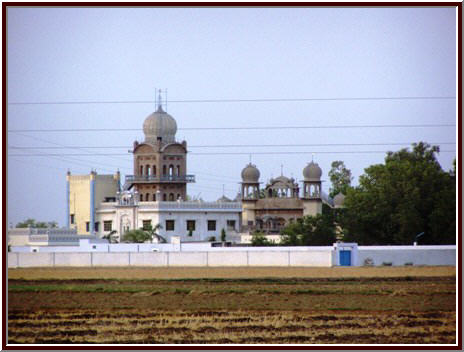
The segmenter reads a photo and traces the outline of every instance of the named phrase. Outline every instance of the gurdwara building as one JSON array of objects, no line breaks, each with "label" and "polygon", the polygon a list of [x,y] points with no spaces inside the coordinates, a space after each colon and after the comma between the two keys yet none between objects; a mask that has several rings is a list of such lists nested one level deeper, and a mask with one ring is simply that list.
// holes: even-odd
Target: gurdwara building
[{"label": "gurdwara building", "polygon": [[284,226],[306,215],[314,215],[322,212],[322,201],[333,204],[321,191],[321,179],[322,171],[316,163],[311,162],[303,170],[302,191],[295,179],[282,176],[270,180],[264,188],[260,189],[260,173],[256,166],[250,163],[241,172],[241,194],[233,201],[223,196],[218,200],[213,202],[195,201],[187,200],[187,184],[195,182],[195,176],[187,173],[187,141],[176,141],[177,125],[175,119],[162,108],[160,103],[158,109],[147,117],[143,123],[144,141],[134,141],[132,151],[133,157],[133,175],[126,175],[122,185],[119,171],[113,175],[100,175],[93,171],[88,175],[72,175],[68,170],[67,179],[67,227],[76,229],[79,234],[94,234],[101,237],[113,231],[117,237],[121,237],[128,230],[161,226],[157,233],[168,242],[174,236],[179,236],[181,241],[205,241],[214,238],[219,240],[224,228],[228,240],[235,238],[241,233],[248,233],[258,230],[268,233],[279,233]]}]

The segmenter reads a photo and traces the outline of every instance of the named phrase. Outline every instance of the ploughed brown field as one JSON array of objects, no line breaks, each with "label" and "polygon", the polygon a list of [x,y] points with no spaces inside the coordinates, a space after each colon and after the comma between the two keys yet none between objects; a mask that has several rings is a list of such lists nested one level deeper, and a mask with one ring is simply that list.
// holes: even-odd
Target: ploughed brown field
[{"label": "ploughed brown field", "polygon": [[456,280],[454,267],[390,267],[386,268],[168,268],[136,269],[132,268],[72,269],[10,269],[8,285],[8,343],[59,344],[101,343],[109,344],[377,344],[456,344]]}]

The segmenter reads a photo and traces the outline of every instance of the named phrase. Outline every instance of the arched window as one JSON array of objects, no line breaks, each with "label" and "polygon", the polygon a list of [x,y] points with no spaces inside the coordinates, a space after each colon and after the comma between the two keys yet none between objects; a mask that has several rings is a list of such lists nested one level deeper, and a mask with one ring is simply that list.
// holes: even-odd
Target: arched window
[{"label": "arched window", "polygon": [[180,194],[177,194],[177,199],[179,200],[181,198]]},{"label": "arched window", "polygon": [[174,167],[173,165],[169,165],[169,176],[173,176],[174,174]]},{"label": "arched window", "polygon": [[151,170],[149,165],[146,165],[145,170],[146,168],[146,175],[149,176],[150,176],[150,172]]},{"label": "arched window", "polygon": [[171,193],[169,195],[169,201],[174,201],[174,195],[175,194]]},{"label": "arched window", "polygon": [[165,194],[163,194],[163,201],[167,201],[167,195]]},{"label": "arched window", "polygon": [[177,165],[177,171],[176,175],[179,176],[180,176],[180,165]]},{"label": "arched window", "polygon": [[147,193],[146,196],[145,200],[148,201],[149,201],[149,193]]},{"label": "arched window", "polygon": [[153,196],[153,201],[156,201],[156,193],[154,193]]},{"label": "arched window", "polygon": [[163,176],[166,176],[166,165],[163,165]]},{"label": "arched window", "polygon": [[140,194],[140,200],[142,203],[143,199],[143,194]]},{"label": "arched window", "polygon": [[153,176],[156,176],[156,167],[154,164],[152,168],[153,171],[152,172]]},{"label": "arched window", "polygon": [[140,168],[140,175],[143,175],[143,165],[141,165]]}]

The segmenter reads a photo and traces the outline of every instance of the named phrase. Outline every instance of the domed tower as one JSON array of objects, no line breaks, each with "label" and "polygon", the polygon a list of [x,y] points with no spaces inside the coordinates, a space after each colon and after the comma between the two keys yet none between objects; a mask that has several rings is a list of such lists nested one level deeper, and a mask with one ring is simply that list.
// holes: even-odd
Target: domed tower
[{"label": "domed tower", "polygon": [[145,118],[143,125],[143,131],[146,139],[141,143],[135,141],[132,152],[134,156],[133,160],[134,174],[126,176],[126,182],[124,186],[124,190],[130,190],[133,186],[138,195],[137,201],[145,202],[150,201],[175,201],[179,199],[186,200],[186,184],[190,182],[195,182],[194,175],[187,175],[187,165],[186,161],[187,151],[187,143],[184,141],[180,143],[175,140],[175,136],[177,131],[177,124],[174,118],[169,114],[163,110],[160,96],[157,110]]},{"label": "domed tower", "polygon": [[303,183],[303,198],[304,208],[303,215],[314,215],[322,213],[321,183],[322,171],[318,164],[311,161],[303,170],[303,174],[304,178]]},{"label": "domed tower", "polygon": [[338,209],[339,208],[343,208],[344,206],[344,202],[345,196],[340,192],[335,196],[333,200],[334,202],[334,208]]},{"label": "domed tower", "polygon": [[255,224],[256,220],[255,207],[256,209],[256,203],[259,199],[259,181],[260,173],[256,166],[250,163],[242,170],[241,174],[242,180],[241,184],[242,202],[242,224],[245,228],[252,229]]}]

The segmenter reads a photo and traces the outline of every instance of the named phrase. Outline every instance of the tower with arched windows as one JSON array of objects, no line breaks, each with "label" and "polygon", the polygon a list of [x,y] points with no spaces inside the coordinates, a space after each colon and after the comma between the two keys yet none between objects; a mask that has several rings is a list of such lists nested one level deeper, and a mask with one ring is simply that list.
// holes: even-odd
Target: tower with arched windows
[{"label": "tower with arched windows", "polygon": [[322,213],[322,198],[321,181],[322,171],[318,164],[311,161],[303,170],[303,174],[304,178],[303,183],[303,194],[302,198],[304,206],[303,215],[314,215]]},{"label": "tower with arched windows", "polygon": [[187,145],[186,141],[178,142],[175,139],[177,128],[176,120],[164,110],[159,102],[158,109],[147,117],[143,124],[143,130],[145,137],[144,141],[140,143],[136,140],[133,145],[133,166],[134,174],[126,176],[125,190],[134,189],[139,197],[138,202],[173,201],[186,199],[186,184],[190,182],[194,182],[194,175],[187,175]]}]

